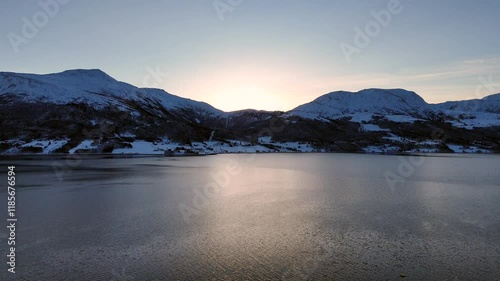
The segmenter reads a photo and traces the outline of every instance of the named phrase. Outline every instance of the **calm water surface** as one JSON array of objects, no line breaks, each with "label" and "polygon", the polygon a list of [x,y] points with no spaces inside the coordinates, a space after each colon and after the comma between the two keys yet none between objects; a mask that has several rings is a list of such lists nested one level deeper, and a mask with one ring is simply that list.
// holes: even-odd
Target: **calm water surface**
[{"label": "calm water surface", "polygon": [[[79,163],[62,160],[1,160],[2,182],[6,183],[6,165],[17,165],[17,274],[7,274],[6,260],[7,244],[5,227],[0,227],[0,241],[4,266],[0,274],[0,280],[376,280],[500,280],[500,157],[495,155],[436,155],[419,159],[394,156],[339,154],[262,154],[258,155],[222,155],[202,157],[170,158],[85,159]],[[6,226],[6,190],[1,188],[1,215]]]}]

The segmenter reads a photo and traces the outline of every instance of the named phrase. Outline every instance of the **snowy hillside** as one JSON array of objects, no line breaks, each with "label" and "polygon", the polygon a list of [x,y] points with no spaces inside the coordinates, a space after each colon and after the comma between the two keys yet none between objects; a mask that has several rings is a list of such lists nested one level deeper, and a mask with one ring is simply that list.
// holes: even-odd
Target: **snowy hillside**
[{"label": "snowy hillside", "polygon": [[483,127],[500,126],[500,94],[494,94],[481,99],[477,99],[461,101],[451,101],[443,103],[430,105],[433,110],[443,112],[444,114],[453,118],[450,122],[455,126],[470,129],[476,127]]},{"label": "snowy hillside", "polygon": [[433,108],[448,111],[471,112],[476,112],[493,113],[500,114],[500,93],[488,96],[481,99],[477,99],[461,101],[450,101],[438,104],[431,105]]},{"label": "snowy hillside", "polygon": [[115,105],[122,109],[126,109],[126,104],[122,101],[127,100],[136,101],[145,104],[151,104],[151,102],[158,102],[166,109],[180,109],[189,108],[212,116],[225,115],[222,111],[218,110],[206,103],[179,97],[168,93],[160,89],[139,88],[123,82],[119,82],[100,70],[80,70],[70,70],[59,73],[41,75],[33,74],[22,74],[6,72],[0,72],[0,95],[13,94],[25,101],[30,102],[50,102],[58,104],[77,103],[85,103],[96,108],[102,108],[109,105]]},{"label": "snowy hillside", "polygon": [[349,117],[352,122],[371,122],[374,115],[382,116],[386,119],[395,122],[404,123],[429,120],[441,113],[448,117],[450,123],[457,127],[469,129],[476,127],[483,127],[500,126],[500,94],[488,96],[482,99],[446,102],[439,104],[428,104],[416,93],[400,89],[367,89],[355,93],[343,91],[335,92],[324,95],[309,103],[300,106],[288,112],[289,116],[299,116],[303,118],[325,120]]},{"label": "snowy hillside", "polygon": [[300,116],[304,118],[319,119],[323,118],[334,119],[345,117],[349,117],[360,116],[368,114],[371,116],[373,114],[418,117],[422,116],[427,108],[427,103],[419,96],[416,93],[400,89],[367,89],[357,92],[351,92],[343,91],[333,92],[322,96],[309,103],[300,106],[290,111],[290,115]]}]

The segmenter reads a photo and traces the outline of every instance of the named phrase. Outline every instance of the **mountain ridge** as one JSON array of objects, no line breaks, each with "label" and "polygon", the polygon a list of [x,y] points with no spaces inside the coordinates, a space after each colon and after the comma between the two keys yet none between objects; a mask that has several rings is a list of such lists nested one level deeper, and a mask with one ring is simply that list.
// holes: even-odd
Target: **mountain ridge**
[{"label": "mountain ridge", "polygon": [[[165,153],[169,149],[199,153],[242,152],[340,151],[357,152],[466,152],[500,152],[500,95],[496,94],[480,99],[430,104],[414,92],[401,89],[382,89],[372,88],[355,92],[341,91],[331,92],[286,112],[249,109],[225,112],[205,102],[193,100],[171,94],[161,89],[137,87],[127,83],[118,81],[99,69],[77,69],[49,74],[26,74],[0,71],[0,153],[76,153],[80,152],[131,153],[145,152],[134,147],[155,147],[147,153]],[[443,131],[446,138],[436,140],[433,133],[437,130]]]},{"label": "mountain ridge", "polygon": [[[192,99],[175,95],[168,92],[163,89],[155,88],[138,87],[128,83],[116,80],[105,72],[99,69],[71,69],[60,72],[44,74],[20,73],[4,71],[0,72],[0,76],[20,77],[30,79],[37,80],[37,82],[41,82],[39,78],[64,77],[74,77],[79,78],[86,77],[92,79],[102,79],[99,81],[102,85],[103,79],[108,81],[110,83],[117,83],[135,88],[137,90],[147,90],[145,91],[155,90],[162,91],[167,94],[184,99],[208,104],[207,102],[194,100]],[[354,94],[375,93],[373,94],[385,93],[389,95],[394,95],[398,98],[402,98],[396,94],[412,94],[416,96],[414,98],[419,99],[418,104],[422,102],[429,106],[436,106],[448,103],[452,103],[473,101],[477,100],[486,101],[493,99],[500,102],[500,93],[489,95],[479,99],[462,100],[452,101],[447,101],[436,103],[428,103],[419,95],[412,91],[399,88],[390,89],[376,88],[368,88],[355,92],[341,90],[330,92],[326,94],[318,96],[317,98],[310,102],[298,106],[285,112],[290,112],[300,107],[328,97],[329,96],[337,94]],[[229,113],[250,110],[272,112],[280,110],[263,110],[250,108],[230,111],[224,111],[213,107],[222,112]],[[0,78],[0,92],[6,92],[2,87],[3,82]]]}]

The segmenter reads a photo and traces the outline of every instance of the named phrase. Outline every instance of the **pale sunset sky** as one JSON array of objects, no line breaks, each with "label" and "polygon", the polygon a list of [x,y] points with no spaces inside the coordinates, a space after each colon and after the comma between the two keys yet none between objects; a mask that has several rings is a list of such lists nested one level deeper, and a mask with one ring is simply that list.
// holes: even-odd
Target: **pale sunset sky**
[{"label": "pale sunset sky", "polygon": [[[220,109],[227,111],[249,108],[269,110],[289,110],[329,92],[339,90],[357,91],[366,88],[402,88],[416,92],[428,102],[435,103],[450,100],[473,99],[500,92],[500,4],[498,0],[467,1],[463,0],[306,0],[271,1],[265,0],[167,0],[163,1],[95,0],[88,1],[76,0],[50,0],[30,1],[8,0],[0,2],[0,71],[44,74],[64,71],[68,69],[100,69],[116,79],[141,87],[157,87],[179,96],[207,102]],[[346,56],[345,46],[350,46],[351,54]],[[477,88],[489,80],[490,86]],[[35,27],[35,32],[25,25]]]}]

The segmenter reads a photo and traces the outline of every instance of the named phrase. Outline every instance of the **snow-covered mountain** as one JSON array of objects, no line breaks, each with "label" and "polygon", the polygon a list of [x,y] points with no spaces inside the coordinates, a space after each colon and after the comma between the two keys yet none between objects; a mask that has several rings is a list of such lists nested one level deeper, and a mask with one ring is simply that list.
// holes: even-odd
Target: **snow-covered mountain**
[{"label": "snow-covered mountain", "polygon": [[450,122],[455,126],[470,129],[476,127],[483,127],[500,126],[500,94],[495,94],[493,95],[487,96],[481,99],[476,99],[460,101],[450,101],[438,104],[430,104],[431,108],[434,110],[442,113],[453,118]]},{"label": "snow-covered mountain", "polygon": [[374,116],[382,116],[387,119],[396,122],[409,122],[429,120],[440,114],[449,117],[449,121],[458,127],[466,128],[500,126],[500,93],[479,99],[460,101],[452,101],[439,104],[429,104],[414,92],[398,89],[367,89],[357,92],[338,91],[323,95],[311,102],[300,106],[288,112],[289,115],[312,119],[337,119],[349,117],[352,122],[370,122]]},{"label": "snow-covered mountain", "polygon": [[96,69],[87,70],[81,69],[69,70],[59,73],[41,75],[33,74],[25,74],[6,72],[0,72],[0,95],[14,95],[24,102],[45,102],[58,104],[77,103],[84,103],[96,108],[100,109],[106,106],[114,105],[121,109],[130,109],[124,101],[134,101],[144,104],[159,103],[164,109],[171,110],[175,110],[192,109],[199,113],[206,114],[210,116],[224,116],[223,112],[206,103],[179,97],[168,93],[161,89],[141,88],[122,82],[116,80],[100,70]]},{"label": "snow-covered mountain", "polygon": [[445,111],[473,112],[477,112],[492,113],[500,114],[500,93],[488,96],[481,99],[476,99],[460,101],[450,101],[438,104],[433,105],[434,109],[439,109]]},{"label": "snow-covered mountain", "polygon": [[309,118],[319,118],[336,119],[342,117],[366,114],[395,115],[402,115],[420,118],[428,108],[428,104],[419,96],[415,93],[401,89],[367,89],[357,92],[337,91],[322,96],[309,103],[300,106],[290,111],[289,114]]},{"label": "snow-covered mountain", "polygon": [[[439,104],[428,104],[416,93],[400,89],[368,89],[357,92],[338,91],[327,94],[287,112],[250,110],[224,112],[206,103],[192,100],[170,94],[161,89],[141,88],[116,80],[100,70],[85,70],[79,69],[44,75],[0,72],[0,153],[15,153],[24,152],[47,153],[107,152],[117,153],[163,153],[167,151],[184,151],[202,153],[276,151],[301,151],[434,152],[438,151],[447,152],[500,152],[500,93],[478,100],[448,102]],[[441,132],[436,140],[436,131]]]}]

